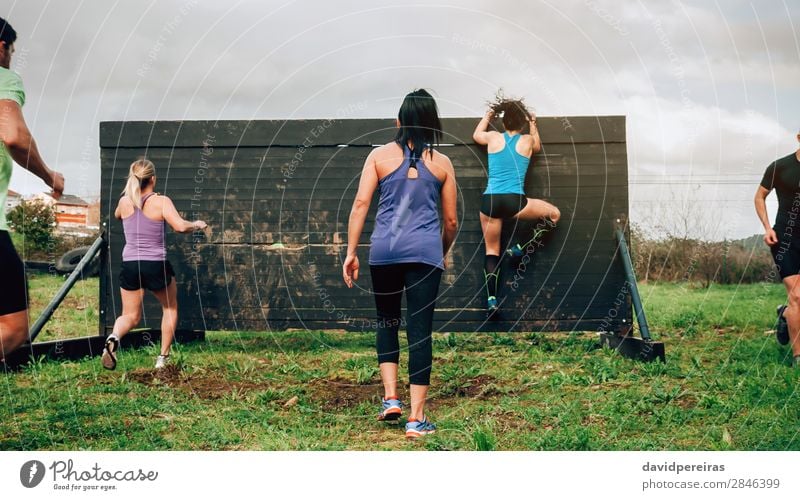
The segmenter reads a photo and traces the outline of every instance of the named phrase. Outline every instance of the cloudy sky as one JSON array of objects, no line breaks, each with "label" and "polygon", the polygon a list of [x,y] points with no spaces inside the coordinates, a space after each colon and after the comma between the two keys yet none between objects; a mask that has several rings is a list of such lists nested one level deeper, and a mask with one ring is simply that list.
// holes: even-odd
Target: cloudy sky
[{"label": "cloudy sky", "polygon": [[[109,120],[250,119],[331,117],[346,109],[352,117],[393,117],[401,95],[420,85],[435,90],[444,116],[479,116],[485,102],[500,86],[510,94],[526,96],[539,115],[627,115],[632,220],[648,226],[665,225],[678,232],[681,219],[708,238],[741,237],[760,231],[750,201],[766,164],[797,149],[800,69],[800,3],[775,1],[543,1],[478,0],[412,5],[394,1],[150,0],[2,0],[2,13],[20,33],[12,68],[24,78],[28,99],[24,112],[47,162],[67,176],[67,192],[91,197],[99,194],[98,123]],[[11,188],[26,194],[44,190],[42,182],[18,168],[12,180]]]}]

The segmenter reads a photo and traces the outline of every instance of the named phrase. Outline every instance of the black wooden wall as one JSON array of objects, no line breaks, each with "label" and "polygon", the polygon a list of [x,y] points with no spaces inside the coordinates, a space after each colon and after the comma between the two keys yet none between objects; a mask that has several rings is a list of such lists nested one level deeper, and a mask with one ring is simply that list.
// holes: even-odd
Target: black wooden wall
[{"label": "black wooden wall", "polygon": [[[372,205],[359,252],[363,269],[357,287],[348,290],[341,280],[341,263],[346,247],[347,220],[363,162],[372,146],[391,141],[395,132],[393,119],[339,120],[142,122],[106,122],[101,124],[102,210],[110,229],[108,264],[101,275],[101,330],[108,331],[121,309],[117,278],[124,241],[121,224],[112,216],[132,160],[145,155],[157,165],[158,192],[170,196],[186,219],[205,219],[211,227],[210,235],[168,233],[168,253],[178,275],[180,328],[208,330],[271,330],[292,328],[372,330],[375,314],[367,263],[369,237],[376,204]],[[441,331],[623,330],[630,324],[631,315],[624,274],[613,237],[614,220],[628,218],[628,188],[624,117],[539,117],[543,151],[533,158],[526,184],[528,196],[546,198],[561,208],[562,222],[527,264],[503,262],[501,313],[489,320],[484,312],[482,237],[478,218],[481,194],[486,184],[486,150],[473,144],[471,137],[477,118],[444,119],[446,143],[440,150],[452,159],[458,177],[460,230],[441,286],[434,326]],[[161,312],[152,296],[146,300],[144,324],[158,329]],[[503,244],[518,234],[529,235],[533,224],[507,222]]]}]

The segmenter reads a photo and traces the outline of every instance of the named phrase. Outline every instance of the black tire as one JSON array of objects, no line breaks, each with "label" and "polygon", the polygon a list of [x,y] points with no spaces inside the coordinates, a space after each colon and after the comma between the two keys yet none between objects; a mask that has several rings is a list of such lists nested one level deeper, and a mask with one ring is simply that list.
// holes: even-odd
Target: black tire
[{"label": "black tire", "polygon": [[[63,273],[69,273],[73,272],[82,258],[88,251],[90,247],[86,246],[87,247],[81,247],[68,251],[60,257],[56,263],[56,270]],[[99,275],[99,256],[94,257],[82,274],[84,278]]]}]

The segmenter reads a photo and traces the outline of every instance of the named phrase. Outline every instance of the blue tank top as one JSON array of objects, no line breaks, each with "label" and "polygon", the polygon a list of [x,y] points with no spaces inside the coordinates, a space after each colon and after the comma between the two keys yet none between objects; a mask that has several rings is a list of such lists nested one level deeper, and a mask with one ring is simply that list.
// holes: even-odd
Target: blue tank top
[{"label": "blue tank top", "polygon": [[442,183],[426,166],[422,159],[416,159],[417,178],[408,178],[409,169],[412,168],[411,151],[405,146],[403,163],[396,170],[378,181],[379,200],[374,229],[372,233],[369,260],[369,265],[382,265],[402,263],[424,263],[443,269],[443,253],[438,208]]},{"label": "blue tank top", "polygon": [[524,194],[524,182],[530,159],[516,151],[516,146],[522,134],[511,136],[504,131],[505,148],[497,152],[488,154],[488,170],[489,170],[487,187],[484,194]]}]

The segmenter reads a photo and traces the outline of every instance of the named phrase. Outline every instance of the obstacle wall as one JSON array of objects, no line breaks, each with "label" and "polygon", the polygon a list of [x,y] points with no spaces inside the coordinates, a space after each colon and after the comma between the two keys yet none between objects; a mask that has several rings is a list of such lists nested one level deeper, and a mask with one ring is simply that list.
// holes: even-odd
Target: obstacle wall
[{"label": "obstacle wall", "polygon": [[[168,230],[168,254],[178,276],[180,314],[179,328],[198,330],[279,330],[291,328],[373,330],[375,313],[368,267],[368,244],[377,204],[374,199],[359,249],[362,271],[356,287],[347,290],[341,279],[341,263],[346,250],[347,222],[363,162],[373,146],[392,141],[395,132],[393,119],[359,119],[353,120],[105,122],[100,125],[102,180],[102,212],[109,229],[108,251],[101,277],[101,331],[108,332],[121,309],[118,275],[124,241],[121,223],[112,217],[132,160],[144,155],[153,161],[157,169],[157,192],[170,196],[185,218],[207,220],[211,233],[177,234]],[[606,117],[541,117],[538,121],[544,149],[533,158],[525,184],[529,196],[550,200],[562,210],[560,226],[545,237],[544,244],[523,260],[502,262],[500,313],[488,320],[484,311],[482,236],[479,221],[480,198],[486,182],[486,151],[470,138],[478,118],[444,119],[445,143],[439,149],[453,160],[458,180],[459,232],[444,274],[435,316],[435,328],[440,331],[485,331],[588,330],[625,331],[632,319],[623,266],[617,254],[613,231],[615,221],[628,219],[628,183],[624,117]],[[528,238],[535,224],[508,222],[504,229],[503,244],[516,237]],[[154,298],[146,298],[144,322],[147,327],[159,328],[161,312]]]}]

